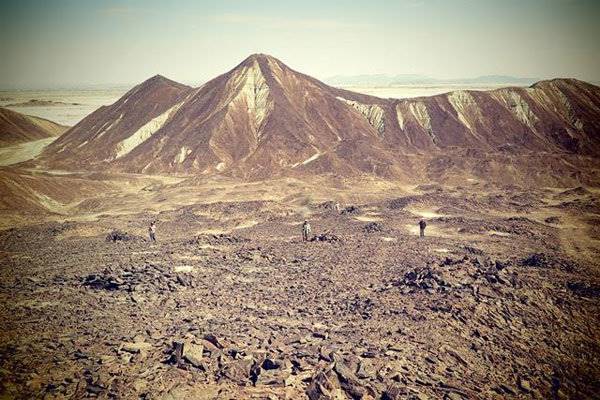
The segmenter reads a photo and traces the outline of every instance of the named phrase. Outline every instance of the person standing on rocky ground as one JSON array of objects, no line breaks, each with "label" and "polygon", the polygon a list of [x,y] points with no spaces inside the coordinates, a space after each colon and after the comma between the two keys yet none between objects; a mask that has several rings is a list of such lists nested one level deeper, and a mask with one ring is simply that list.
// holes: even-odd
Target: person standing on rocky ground
[{"label": "person standing on rocky ground", "polygon": [[156,242],[156,238],[155,236],[156,230],[156,226],[155,221],[152,221],[148,229],[150,240],[152,242]]},{"label": "person standing on rocky ground", "polygon": [[302,235],[303,241],[308,241],[311,233],[311,227],[309,223],[305,220],[302,226]]},{"label": "person standing on rocky ground", "polygon": [[425,229],[427,225],[426,221],[423,219],[421,219],[418,224],[420,229],[420,236],[421,238],[425,236]]}]

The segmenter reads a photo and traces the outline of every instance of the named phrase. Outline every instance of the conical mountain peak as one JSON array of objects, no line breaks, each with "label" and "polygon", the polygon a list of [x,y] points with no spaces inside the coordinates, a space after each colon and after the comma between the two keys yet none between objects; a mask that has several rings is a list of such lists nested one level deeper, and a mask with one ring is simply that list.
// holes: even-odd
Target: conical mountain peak
[{"label": "conical mountain peak", "polygon": [[274,75],[278,75],[281,71],[285,69],[289,69],[286,65],[276,58],[272,56],[266,54],[260,53],[255,53],[257,54],[252,54],[245,59],[233,69],[236,71],[243,69],[255,69],[258,67],[262,73],[267,74],[269,73]]},{"label": "conical mountain peak", "polygon": [[188,87],[185,85],[165,77],[164,75],[157,74],[140,83],[137,87],[150,88],[166,85],[167,86],[179,87],[181,88]]},{"label": "conical mountain peak", "polygon": [[270,55],[262,53],[255,53],[250,55],[241,63],[243,64],[247,62],[252,62],[256,61],[260,62],[269,61],[269,60],[273,62],[282,63],[278,59]]}]

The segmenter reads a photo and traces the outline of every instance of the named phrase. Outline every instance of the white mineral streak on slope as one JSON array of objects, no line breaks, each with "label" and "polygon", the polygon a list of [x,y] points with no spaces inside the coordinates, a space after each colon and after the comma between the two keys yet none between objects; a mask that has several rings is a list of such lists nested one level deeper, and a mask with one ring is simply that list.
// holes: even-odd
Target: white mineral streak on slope
[{"label": "white mineral streak on slope", "polygon": [[404,114],[403,105],[407,104],[404,101],[403,103],[399,103],[396,105],[396,109],[397,117],[400,129],[402,130],[406,138],[408,144],[411,145],[413,144],[412,140],[408,133],[409,132],[404,131],[404,128],[406,124],[406,118]]},{"label": "white mineral streak on slope", "polygon": [[117,144],[116,159],[120,158],[131,152],[131,151],[151,137],[154,133],[160,129],[169,118],[183,103],[178,103],[163,113],[148,122],[127,138]]},{"label": "white mineral streak on slope", "polygon": [[475,138],[482,139],[476,132],[475,125],[475,121],[481,121],[483,118],[481,111],[474,97],[468,91],[459,90],[448,94],[448,100],[457,113],[458,119],[469,131]]},{"label": "white mineral streak on slope", "polygon": [[397,105],[396,108],[397,116],[400,128],[403,130],[404,130],[405,122],[404,117],[401,110],[399,105]]},{"label": "white mineral streak on slope", "polygon": [[314,161],[324,154],[325,153],[319,152],[316,153],[310,157],[300,162],[294,163],[296,164],[291,165],[291,168],[295,168],[301,165],[306,165]]},{"label": "white mineral streak on slope", "polygon": [[552,82],[551,85],[552,88],[556,93],[562,105],[566,109],[567,113],[566,117],[568,118],[568,122],[578,130],[583,130],[583,122],[575,116],[574,111],[570,102],[564,93],[558,88],[554,82]]},{"label": "white mineral streak on slope", "polygon": [[497,92],[500,100],[506,105],[508,109],[516,118],[535,132],[535,123],[540,119],[533,113],[528,104],[516,91],[508,89],[504,89]]},{"label": "white mineral streak on slope", "polygon": [[[250,66],[245,66],[228,80],[225,90],[225,96],[223,96],[221,106],[217,110],[227,109],[227,113],[231,112],[235,113],[247,113],[250,121],[252,133],[256,141],[260,141],[262,124],[273,108],[273,103],[270,97],[270,90],[267,82],[262,72],[257,60],[253,60]],[[229,151],[220,146],[216,136],[212,136],[209,141],[209,146],[212,151],[222,162],[218,164],[217,170],[221,171],[225,169],[227,165],[233,161]],[[243,159],[249,157],[253,152],[249,152]],[[208,120],[214,113],[210,113],[212,114],[204,120]],[[246,109],[239,109],[244,106]]]},{"label": "white mineral streak on slope", "polygon": [[421,127],[428,130],[432,129],[430,116],[429,115],[426,106],[423,102],[409,102],[409,108],[414,117]]},{"label": "white mineral streak on slope", "polygon": [[175,162],[179,164],[183,163],[192,150],[185,146],[183,146],[182,148],[181,146],[180,152],[176,155],[175,160]]},{"label": "white mineral streak on slope", "polygon": [[376,105],[368,104],[364,104],[359,102],[346,99],[339,96],[336,98],[348,104],[354,108],[361,113],[374,128],[376,128],[380,135],[384,135],[385,129],[384,110],[380,106]]},{"label": "white mineral streak on slope", "polygon": [[409,103],[409,109],[417,122],[420,126],[424,128],[431,138],[434,143],[436,142],[436,138],[433,132],[431,123],[431,119],[428,113],[427,107],[424,103],[419,101],[420,102],[413,102]]},{"label": "white mineral streak on slope", "polygon": [[313,161],[319,158],[319,157],[323,154],[319,152],[315,154],[302,162],[301,164],[304,165],[308,164]]},{"label": "white mineral streak on slope", "polygon": [[556,105],[553,101],[548,95],[545,91],[533,88],[528,88],[527,91],[532,98],[537,102],[537,104],[549,111],[556,113],[560,113],[560,110],[556,106]]},{"label": "white mineral streak on slope", "polygon": [[101,127],[102,130],[98,133],[97,133],[95,138],[99,138],[105,134],[103,133],[105,133],[117,125],[122,119],[124,115],[122,112],[117,119],[111,123],[108,127],[104,128],[105,125],[109,123],[108,122]]},{"label": "white mineral streak on slope", "polygon": [[552,88],[555,96],[559,98],[559,102],[564,107],[558,107],[557,102],[552,99],[545,90],[534,88],[527,89],[527,91],[540,107],[544,108],[550,112],[560,115],[562,119],[580,131],[583,127],[582,122],[575,117],[570,104],[562,92],[559,94],[556,87],[552,84]]},{"label": "white mineral streak on slope", "polygon": [[[120,114],[118,118],[111,123],[108,121],[103,124],[99,129],[99,130],[94,136],[91,140],[94,140],[103,136],[107,131],[111,129],[119,123],[123,119],[123,114]],[[68,142],[61,146],[61,148],[56,152],[59,153],[64,151],[70,146],[70,142]],[[87,140],[75,147],[80,148],[86,145],[89,141]],[[107,128],[106,126],[110,123],[110,124]]]},{"label": "white mineral streak on slope", "polygon": [[254,133],[258,138],[261,125],[264,120],[273,107],[269,99],[269,87],[263,75],[258,62],[255,60],[249,68],[245,67],[241,72],[240,77],[236,77],[236,80],[243,80],[243,84],[239,90],[237,95],[233,100],[234,103],[239,100],[243,100],[247,106],[247,110],[253,122]]},{"label": "white mineral streak on slope", "polygon": [[470,130],[474,129],[468,118],[469,114],[473,112],[477,113],[479,118],[480,114],[479,111],[472,106],[477,106],[475,100],[469,93],[465,91],[460,90],[458,91],[452,92],[447,95],[448,100],[457,113],[457,115],[461,123],[466,126]]},{"label": "white mineral streak on slope", "polygon": [[132,95],[136,92],[137,92],[138,88],[135,89],[128,95],[127,96],[121,104],[119,108],[122,108],[128,101]]}]

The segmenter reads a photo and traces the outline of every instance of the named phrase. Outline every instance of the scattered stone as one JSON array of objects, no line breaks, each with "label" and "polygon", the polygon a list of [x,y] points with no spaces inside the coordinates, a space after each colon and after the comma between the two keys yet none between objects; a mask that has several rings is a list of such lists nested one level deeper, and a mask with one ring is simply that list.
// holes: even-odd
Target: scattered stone
[{"label": "scattered stone", "polygon": [[380,223],[374,222],[368,222],[363,228],[363,232],[368,233],[374,233],[381,232],[383,231],[383,227]]},{"label": "scattered stone", "polygon": [[339,211],[338,206],[339,208],[339,203],[338,203],[335,201],[326,201],[317,205],[317,208],[326,210],[331,211]]},{"label": "scattered stone", "polygon": [[106,237],[106,241],[111,242],[124,241],[128,241],[136,239],[133,235],[129,235],[127,232],[123,232],[119,230],[112,230]]},{"label": "scattered stone", "polygon": [[409,392],[404,386],[396,385],[390,385],[382,392],[381,400],[401,400],[406,399]]},{"label": "scattered stone", "polygon": [[343,390],[352,398],[356,398],[360,399],[366,394],[365,390],[354,373],[346,364],[342,357],[334,353],[331,358],[333,359],[334,363],[334,371],[337,373],[340,384]]},{"label": "scattered stone", "polygon": [[202,363],[204,347],[202,345],[192,344],[194,343],[189,343],[184,345],[183,354],[183,358],[188,362],[195,367],[199,368],[203,368],[203,361]]},{"label": "scattered stone", "polygon": [[184,347],[184,343],[180,341],[173,341],[172,343],[172,347],[170,350],[170,356],[167,362],[174,365],[180,365],[182,361],[183,357]]},{"label": "scattered stone", "polygon": [[475,255],[484,255],[484,252],[480,249],[470,246],[463,246],[463,248],[467,253]]},{"label": "scattered stone", "polygon": [[600,297],[600,285],[596,285],[588,284],[581,282],[567,282],[567,288],[577,295],[583,297],[592,298],[596,298]]},{"label": "scattered stone", "polygon": [[340,388],[340,386],[336,376],[332,373],[331,369],[327,371],[319,371],[312,377],[310,383],[305,392],[310,400],[334,400],[338,399],[337,392]]},{"label": "scattered stone", "polygon": [[100,395],[107,389],[100,385],[91,383],[88,383],[86,387],[87,392],[88,392],[95,395]]},{"label": "scattered stone", "polygon": [[112,291],[115,290],[119,290],[125,282],[119,278],[108,275],[102,275],[90,274],[83,279],[83,285],[95,289],[100,289]]},{"label": "scattered stone", "polygon": [[251,383],[253,374],[256,381],[256,372],[252,374],[255,364],[255,360],[251,357],[247,357],[242,359],[234,360],[225,364],[221,369],[220,374],[225,378],[240,385],[247,385]]},{"label": "scattered stone", "polygon": [[575,269],[575,265],[574,262],[560,258],[548,255],[544,253],[534,253],[520,261],[520,265],[528,267],[543,268],[558,268],[567,271],[571,271]]},{"label": "scattered stone", "polygon": [[281,387],[286,386],[286,382],[290,374],[286,371],[278,370],[261,370],[257,377],[255,379],[255,385],[258,386],[262,385],[265,386],[272,386]]},{"label": "scattered stone", "polygon": [[337,236],[333,234],[326,232],[327,233],[319,234],[314,236],[309,240],[312,242],[338,242],[342,240]]},{"label": "scattered stone", "polygon": [[400,209],[402,209],[414,202],[419,198],[415,196],[407,196],[405,197],[397,198],[390,201],[388,207],[393,210]]},{"label": "scattered stone", "polygon": [[531,385],[529,381],[521,377],[519,377],[518,380],[518,387],[523,391],[527,393],[531,392],[532,390]]},{"label": "scattered stone", "polygon": [[120,350],[134,354],[137,354],[143,351],[146,351],[152,348],[152,345],[148,343],[144,342],[138,342],[132,343],[126,342],[121,345]]},{"label": "scattered stone", "polygon": [[525,266],[536,267],[547,267],[549,263],[548,257],[543,253],[535,253],[521,260],[521,265]]},{"label": "scattered stone", "polygon": [[361,211],[359,207],[352,205],[351,206],[345,207],[341,212],[341,214],[345,215],[352,214],[357,214]]},{"label": "scattered stone", "polygon": [[208,341],[209,342],[218,349],[222,349],[226,346],[214,335],[215,334],[209,333],[205,335],[204,336],[204,340]]}]

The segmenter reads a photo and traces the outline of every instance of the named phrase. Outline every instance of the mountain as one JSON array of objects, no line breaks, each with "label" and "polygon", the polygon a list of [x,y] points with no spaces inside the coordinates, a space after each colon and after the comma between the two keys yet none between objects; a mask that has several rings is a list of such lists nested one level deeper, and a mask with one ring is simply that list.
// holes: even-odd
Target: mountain
[{"label": "mountain", "polygon": [[191,92],[192,88],[170,80],[160,75],[156,75],[130,90],[111,106],[103,106],[78,123],[50,145],[43,154],[53,154],[52,158],[58,161],[68,160],[72,157],[72,165],[96,164],[101,163],[119,158],[147,139],[157,130],[161,127],[185,96]]},{"label": "mountain", "polygon": [[[323,170],[346,169],[372,169],[368,160],[385,159],[386,152],[377,139],[377,132],[355,107],[349,101],[367,99],[364,95],[350,94],[343,100],[336,98],[347,92],[329,87],[312,78],[292,70],[275,58],[264,55],[253,55],[228,72],[194,90],[161,77],[154,77],[131,90],[113,105],[100,109],[84,119],[46,149],[40,158],[43,162],[64,168],[99,167],[121,171],[144,172],[189,172],[205,174],[226,172],[233,175],[259,177],[280,174],[286,170],[300,169],[322,157]],[[345,157],[355,158],[352,163],[339,159]],[[354,157],[360,153],[367,157]]]},{"label": "mountain", "polygon": [[60,135],[68,129],[67,127],[42,118],[26,115],[0,107],[0,147],[9,146],[26,142],[43,139]]},{"label": "mountain", "polygon": [[157,76],[135,87],[113,105],[101,108],[83,120],[46,148],[37,162],[60,168],[86,168],[148,173],[189,173],[205,175],[222,174],[253,179],[285,175],[333,173],[342,176],[365,173],[401,179],[419,176],[436,176],[454,170],[468,169],[474,174],[511,174],[505,167],[506,159],[518,154],[524,155],[515,164],[548,154],[534,169],[526,167],[522,175],[541,174],[552,162],[566,169],[561,160],[572,155],[597,157],[600,152],[600,87],[568,78],[539,82],[528,88],[506,88],[489,91],[457,91],[435,96],[401,100],[383,99],[332,87],[292,69],[273,57],[257,53],[249,57],[233,69],[195,89]]}]

